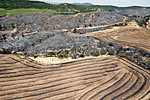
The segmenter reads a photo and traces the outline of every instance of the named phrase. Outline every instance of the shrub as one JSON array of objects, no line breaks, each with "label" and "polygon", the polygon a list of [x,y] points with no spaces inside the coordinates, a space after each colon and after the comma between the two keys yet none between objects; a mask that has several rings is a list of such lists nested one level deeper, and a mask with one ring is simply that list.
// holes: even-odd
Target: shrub
[{"label": "shrub", "polygon": [[108,49],[108,54],[110,55],[114,55],[115,54],[114,50]]},{"label": "shrub", "polygon": [[137,22],[138,26],[142,27],[144,25],[142,24]]},{"label": "shrub", "polygon": [[11,51],[8,49],[3,48],[2,53],[5,54],[11,54]]},{"label": "shrub", "polygon": [[38,56],[39,55],[34,55],[34,58],[37,58]]},{"label": "shrub", "polygon": [[99,53],[94,53],[93,56],[99,56]]},{"label": "shrub", "polygon": [[54,52],[49,52],[47,56],[48,57],[55,57],[56,55],[56,53]]},{"label": "shrub", "polygon": [[73,33],[76,33],[77,31],[77,29],[75,27],[73,30]]},{"label": "shrub", "polygon": [[125,58],[127,57],[127,54],[125,53],[120,53],[119,56]]},{"label": "shrub", "polygon": [[64,51],[66,55],[67,54],[70,52],[67,50]]},{"label": "shrub", "polygon": [[67,58],[67,55],[63,53],[61,53],[56,56],[59,58]]},{"label": "shrub", "polygon": [[79,54],[81,55],[79,56],[83,58],[85,56],[83,54]]}]

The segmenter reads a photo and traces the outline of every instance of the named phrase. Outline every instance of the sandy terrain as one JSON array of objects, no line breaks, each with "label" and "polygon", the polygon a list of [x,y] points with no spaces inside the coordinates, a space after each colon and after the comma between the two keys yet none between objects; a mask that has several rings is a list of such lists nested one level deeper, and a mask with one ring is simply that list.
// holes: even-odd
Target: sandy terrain
[{"label": "sandy terrain", "polygon": [[[41,57],[33,58],[35,57],[28,57],[31,59],[37,62],[38,63],[46,65],[49,64],[54,64],[67,63],[68,62],[82,60],[87,59],[92,57],[93,58],[99,58],[99,57],[88,56],[88,57],[81,58],[75,59],[70,58],[72,57],[67,58],[63,58],[63,59],[55,57],[43,57],[45,56]],[[100,58],[102,57],[108,56],[106,55],[101,55]]]},{"label": "sandy terrain", "polygon": [[149,77],[150,73],[149,71],[145,70],[138,66],[125,59],[120,59],[114,56],[102,56],[95,58],[91,57],[82,59],[78,59],[77,61],[73,61],[62,63],[43,65],[38,63],[30,58],[26,58],[21,56],[13,55],[0,55],[1,60],[0,61],[0,100],[42,100],[40,99],[49,100],[112,100],[110,99],[117,100],[146,100],[150,99],[148,95],[150,88],[150,81]]}]

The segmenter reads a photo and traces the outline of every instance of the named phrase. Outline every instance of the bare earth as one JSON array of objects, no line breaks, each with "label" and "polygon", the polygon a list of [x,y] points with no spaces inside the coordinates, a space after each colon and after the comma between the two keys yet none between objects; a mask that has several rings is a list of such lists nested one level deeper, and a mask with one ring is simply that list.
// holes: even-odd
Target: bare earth
[{"label": "bare earth", "polygon": [[45,65],[40,64],[35,61],[31,59],[15,55],[0,55],[1,60],[0,61],[0,100],[42,100],[40,99],[49,100],[112,100],[141,100],[149,100],[150,86],[150,71],[145,70],[138,66],[125,59],[118,58],[114,56],[100,56],[96,58],[92,57],[81,59],[77,61],[73,61],[61,63]]},{"label": "bare earth", "polygon": [[85,34],[85,35],[98,37],[99,38],[108,42],[110,42],[120,45],[126,46],[130,46],[137,47],[146,51],[150,52],[150,29],[148,29],[137,26],[136,22],[132,21],[134,22],[130,22],[128,26],[120,27],[115,27],[111,29],[106,30],[92,33]]}]

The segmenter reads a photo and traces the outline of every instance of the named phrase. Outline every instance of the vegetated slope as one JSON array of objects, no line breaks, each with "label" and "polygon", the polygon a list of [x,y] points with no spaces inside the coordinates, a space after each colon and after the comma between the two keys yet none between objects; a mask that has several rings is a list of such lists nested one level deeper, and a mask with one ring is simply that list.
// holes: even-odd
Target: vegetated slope
[{"label": "vegetated slope", "polygon": [[[0,18],[0,31],[7,31],[13,30],[15,29],[16,34],[19,33],[28,33],[36,31],[46,31],[53,30],[70,29],[77,28],[82,26],[83,27],[93,26],[102,25],[108,25],[120,22],[122,22],[124,18],[123,17],[122,15],[114,13],[107,11],[102,10],[98,10],[98,11],[86,13],[82,13],[74,15],[55,15],[39,13],[40,14],[29,14],[23,15],[25,14],[14,16],[12,16]],[[6,32],[2,32],[4,33]]]},{"label": "vegetated slope", "polygon": [[[4,16],[8,15],[7,16],[19,15],[22,14],[26,14],[39,13],[45,13],[56,14],[60,14],[60,12],[55,11],[56,10],[46,9],[40,9],[30,8],[28,9],[12,9],[10,10],[0,9],[0,16],[4,17]],[[62,13],[64,12],[61,12],[61,14]],[[65,15],[65,12],[64,13]]]},{"label": "vegetated slope", "polygon": [[7,10],[12,9],[16,9],[25,8],[29,8],[44,9],[49,9],[59,12],[68,12],[72,13],[81,12],[87,12],[97,10],[92,8],[93,7],[84,6],[76,5],[66,4],[68,3],[58,5],[50,4],[39,1],[22,0],[21,0],[0,0],[0,8],[9,9]]},{"label": "vegetated slope", "polygon": [[[1,60],[0,61],[0,87],[2,87],[0,90],[0,100],[13,99],[13,100],[20,99],[31,99],[31,100],[35,99],[56,100],[109,100],[113,99],[122,100],[120,99],[127,100],[125,99],[134,100],[140,100],[147,96],[150,90],[150,81],[149,77],[150,73],[142,69],[128,61],[121,60],[113,56],[109,56],[94,58],[88,58],[66,63],[49,65],[43,65],[39,64],[31,59],[13,55],[0,55]],[[146,99],[150,99],[149,97]]]}]

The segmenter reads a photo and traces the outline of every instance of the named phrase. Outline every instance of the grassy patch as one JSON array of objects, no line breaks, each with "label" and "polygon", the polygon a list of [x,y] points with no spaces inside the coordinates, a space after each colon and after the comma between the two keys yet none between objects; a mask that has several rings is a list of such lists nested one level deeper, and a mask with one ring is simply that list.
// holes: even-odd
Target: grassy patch
[{"label": "grassy patch", "polygon": [[0,9],[0,16],[6,16],[7,14],[7,10],[3,9]]},{"label": "grassy patch", "polygon": [[[3,16],[7,16],[5,15],[10,16],[22,14],[26,14],[39,13],[49,13],[53,14],[57,14],[61,13],[50,9],[14,9],[10,10],[0,9],[0,15]],[[63,13],[65,13],[64,11]]]},{"label": "grassy patch", "polygon": [[9,16],[22,14],[26,14],[39,13],[49,13],[54,14],[58,13],[53,10],[47,9],[13,9],[11,10],[7,10],[7,15]]}]

